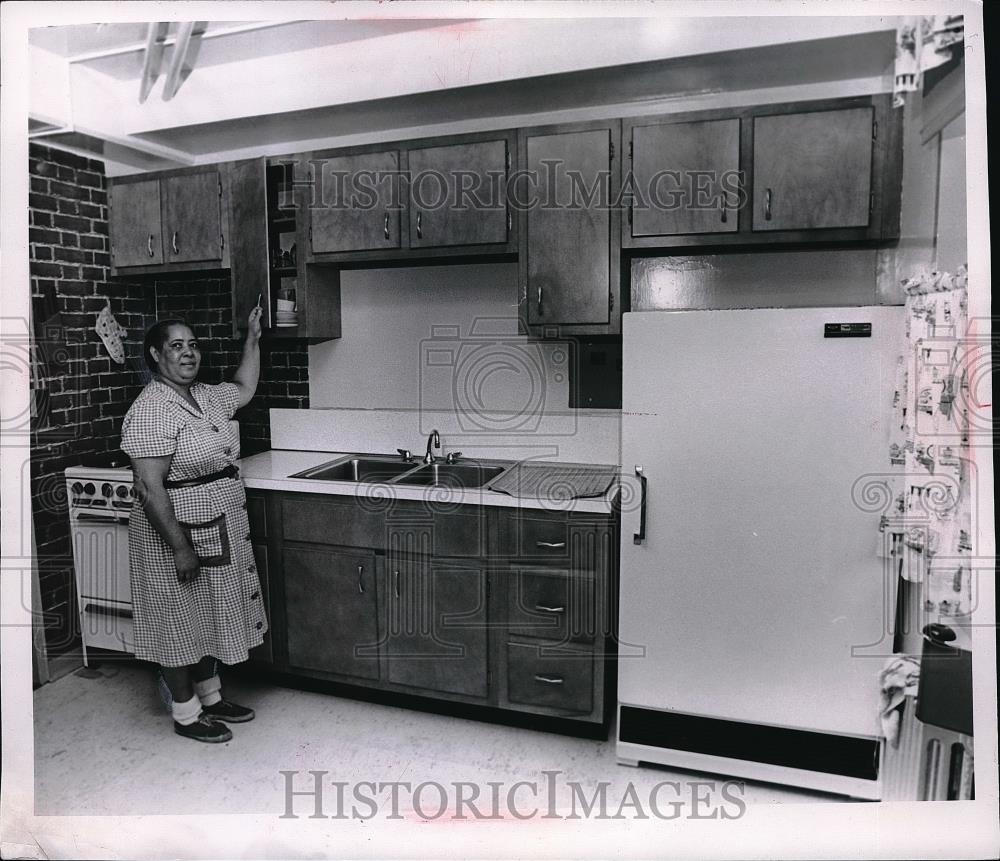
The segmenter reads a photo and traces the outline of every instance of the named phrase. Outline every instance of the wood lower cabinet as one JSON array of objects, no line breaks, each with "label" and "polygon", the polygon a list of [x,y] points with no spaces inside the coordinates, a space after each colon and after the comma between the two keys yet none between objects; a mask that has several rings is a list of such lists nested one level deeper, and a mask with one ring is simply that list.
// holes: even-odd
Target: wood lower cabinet
[{"label": "wood lower cabinet", "polygon": [[436,559],[397,560],[390,557],[387,565],[390,581],[388,600],[388,621],[385,648],[389,681],[409,687],[485,699],[488,694],[488,631],[486,570],[483,566]]},{"label": "wood lower cabinet", "polygon": [[290,666],[323,671],[345,676],[369,679],[379,679],[379,619],[376,558],[374,554],[332,550],[327,548],[285,547],[283,553],[283,583],[288,662]]},{"label": "wood lower cabinet", "polygon": [[[562,721],[598,734],[606,728],[614,702],[617,524],[615,516],[389,500],[362,500],[347,496],[268,492],[267,512],[273,667],[281,673],[399,694],[403,706],[407,696],[519,712]],[[264,527],[256,505],[251,507],[251,530],[257,542]]]}]

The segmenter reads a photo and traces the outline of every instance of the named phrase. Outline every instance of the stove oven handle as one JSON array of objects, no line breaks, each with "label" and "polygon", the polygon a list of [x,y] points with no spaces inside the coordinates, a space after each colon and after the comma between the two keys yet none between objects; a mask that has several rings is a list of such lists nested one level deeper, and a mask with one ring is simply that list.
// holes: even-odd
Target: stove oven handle
[{"label": "stove oven handle", "polygon": [[76,515],[75,520],[79,522],[96,522],[112,524],[120,524],[127,525],[129,521],[128,516],[108,517],[84,512]]}]

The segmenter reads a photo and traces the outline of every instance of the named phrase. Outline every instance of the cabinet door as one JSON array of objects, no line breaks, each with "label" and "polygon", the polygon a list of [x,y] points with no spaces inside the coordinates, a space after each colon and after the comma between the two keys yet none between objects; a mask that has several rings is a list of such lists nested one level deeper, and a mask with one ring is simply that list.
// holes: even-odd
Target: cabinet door
[{"label": "cabinet door", "polygon": [[635,191],[632,208],[632,236],[661,236],[687,234],[736,232],[738,225],[740,120],[735,119],[672,123],[635,127],[632,132],[632,168]]},{"label": "cabinet door", "polygon": [[389,682],[432,691],[484,698],[488,695],[486,571],[479,566],[445,563],[431,559],[412,559],[402,562],[389,556],[389,572],[388,627],[386,645]]},{"label": "cabinet door", "polygon": [[500,140],[409,150],[409,220],[410,248],[416,248],[506,243],[508,239],[508,213],[506,204],[507,142]]},{"label": "cabinet door", "polygon": [[753,121],[754,143],[753,230],[764,231],[867,226],[869,222],[872,168],[873,108],[867,107],[756,117]]},{"label": "cabinet door", "polygon": [[348,553],[329,550],[291,548],[286,546],[283,551],[288,660],[292,666],[369,679],[379,679],[378,653],[378,601],[376,583],[376,560],[373,554]]},{"label": "cabinet door", "polygon": [[164,240],[167,263],[222,261],[221,192],[218,172],[213,170],[201,173],[170,176],[162,178]]},{"label": "cabinet door", "polygon": [[611,273],[611,211],[608,193],[589,195],[591,189],[610,186],[612,133],[610,128],[547,134],[528,133],[525,140],[527,176],[536,178],[534,192],[537,204],[527,209],[525,295],[528,325],[562,324],[571,325],[608,325],[610,318]]},{"label": "cabinet door", "polygon": [[312,249],[315,254],[400,248],[399,156],[396,150],[328,158],[315,165],[319,185],[315,192],[314,206],[310,208]]},{"label": "cabinet door", "polygon": [[111,185],[109,216],[109,229],[114,267],[146,266],[163,263],[161,232],[161,211],[160,188],[158,179],[131,183]]}]

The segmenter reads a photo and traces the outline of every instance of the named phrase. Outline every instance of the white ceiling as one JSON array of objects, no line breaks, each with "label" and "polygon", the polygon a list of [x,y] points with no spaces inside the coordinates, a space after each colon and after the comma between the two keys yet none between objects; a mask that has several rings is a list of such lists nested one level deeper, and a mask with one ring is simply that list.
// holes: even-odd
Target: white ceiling
[{"label": "white ceiling", "polygon": [[172,101],[162,101],[161,90],[173,48],[166,48],[161,78],[144,105],[137,101],[147,27],[145,23],[79,24],[31,29],[31,114],[36,130],[53,144],[74,147],[105,159],[111,173],[298,151],[316,147],[412,136],[440,126],[441,133],[546,119],[611,103],[641,105],[640,111],[687,96],[863,79],[859,87],[877,90],[890,80],[895,19],[883,17],[758,17],[660,18],[404,18],[291,21],[286,20],[209,22],[193,71]]}]

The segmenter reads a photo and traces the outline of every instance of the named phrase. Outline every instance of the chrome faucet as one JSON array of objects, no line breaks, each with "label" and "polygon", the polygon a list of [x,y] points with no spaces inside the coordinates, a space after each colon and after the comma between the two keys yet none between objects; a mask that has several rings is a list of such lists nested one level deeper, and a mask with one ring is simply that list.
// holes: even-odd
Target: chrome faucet
[{"label": "chrome faucet", "polygon": [[428,437],[426,452],[423,461],[426,464],[432,464],[435,462],[435,458],[431,451],[432,445],[436,448],[440,450],[440,439],[438,430],[434,428]]}]

